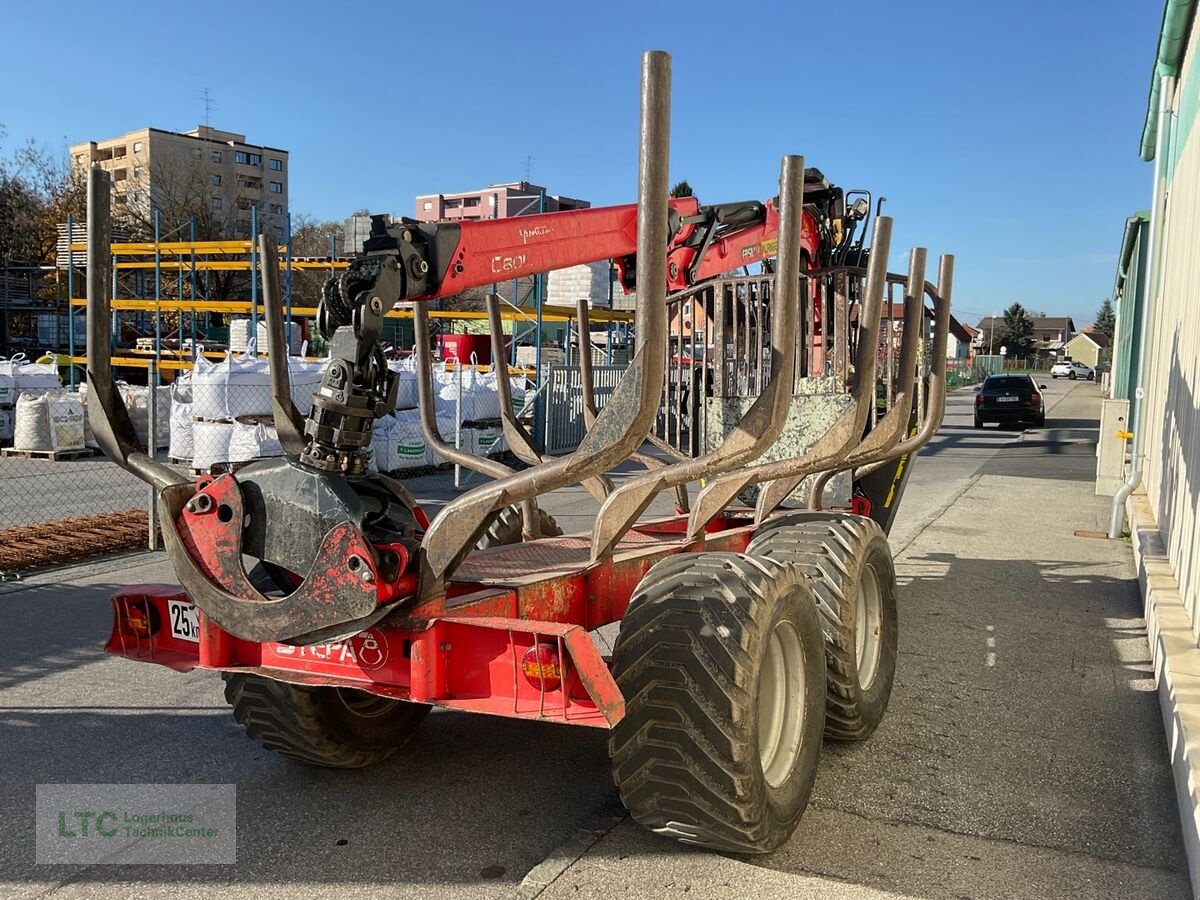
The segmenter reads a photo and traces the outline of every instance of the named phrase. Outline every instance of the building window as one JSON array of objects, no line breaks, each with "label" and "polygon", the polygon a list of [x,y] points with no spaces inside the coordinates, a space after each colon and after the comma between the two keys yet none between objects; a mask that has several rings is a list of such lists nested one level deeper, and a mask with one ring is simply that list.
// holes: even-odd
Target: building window
[{"label": "building window", "polygon": [[214,212],[220,212],[223,208],[223,199],[219,197],[212,197],[211,200],[211,207]]},{"label": "building window", "polygon": [[280,194],[282,193],[282,182],[272,181],[269,184],[269,190],[271,193]]},{"label": "building window", "polygon": [[143,170],[141,166],[136,166],[133,171],[133,175],[134,179],[141,179]]},{"label": "building window", "polygon": [[431,211],[433,208],[433,203],[430,201],[425,201],[422,207],[424,211]]},{"label": "building window", "polygon": [[198,146],[191,149],[191,155],[193,159],[200,159],[202,156],[202,149]]},{"label": "building window", "polygon": [[113,169],[113,177],[114,181],[124,181],[127,177],[127,169],[123,168]]},{"label": "building window", "polygon": [[213,150],[211,154],[211,161],[218,164],[222,163],[222,151],[218,150]]},{"label": "building window", "polygon": [[262,163],[262,156],[259,154],[248,154],[248,164],[257,167],[261,167]]},{"label": "building window", "polygon": [[128,149],[124,146],[120,146],[118,147],[114,147],[112,153],[112,158],[116,159],[125,157]]},{"label": "building window", "polygon": [[240,164],[247,164],[247,154],[242,151],[235,151],[235,163]]},{"label": "building window", "polygon": [[142,152],[143,144],[142,142],[135,142],[133,146],[133,152],[136,154]]},{"label": "building window", "polygon": [[76,162],[82,164],[85,160],[85,154],[77,154],[75,158]]},{"label": "building window", "polygon": [[464,199],[464,206],[468,208],[473,207],[478,207],[480,204],[480,198],[476,197],[470,197]]},{"label": "building window", "polygon": [[218,174],[213,174],[211,180],[213,186],[220,186],[222,182],[222,177]]},{"label": "building window", "polygon": [[273,214],[282,214],[283,210],[282,204],[272,203],[270,206],[270,212]]},{"label": "building window", "polygon": [[236,225],[238,230],[245,233],[249,233],[250,229],[250,223],[249,219],[238,219]]},{"label": "building window", "polygon": [[462,203],[461,199],[447,199],[444,204],[444,208],[448,210],[461,208]]},{"label": "building window", "polygon": [[283,171],[283,163],[281,159],[271,158],[270,161],[270,169],[273,171]]}]

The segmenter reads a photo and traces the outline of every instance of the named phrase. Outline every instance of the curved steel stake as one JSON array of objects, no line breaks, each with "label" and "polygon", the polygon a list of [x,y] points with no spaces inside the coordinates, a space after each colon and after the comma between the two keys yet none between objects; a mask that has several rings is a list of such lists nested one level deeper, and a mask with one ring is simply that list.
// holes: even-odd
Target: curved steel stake
[{"label": "curved steel stake", "polygon": [[[778,479],[784,485],[826,467],[840,459],[861,439],[874,399],[878,336],[882,304],[887,278],[887,264],[892,224],[891,217],[877,217],[875,224],[865,294],[859,313],[860,328],[851,407],[842,413],[829,430],[804,455],[756,465],[723,475],[709,482],[697,499],[688,523],[688,537],[695,540],[709,522],[716,516],[746,487],[766,481],[773,482],[759,493],[760,511],[755,515],[761,517],[761,506],[768,497],[768,491]],[[782,492],[783,498],[790,492],[790,488]]]},{"label": "curved steel stake", "polygon": [[485,526],[491,513],[556,489],[604,473],[635,453],[654,423],[662,390],[666,351],[666,279],[668,219],[668,172],[670,117],[670,56],[660,50],[643,55],[639,147],[636,274],[640,301],[637,312],[638,352],[602,412],[575,452],[474,489],[446,505],[428,528],[421,545],[421,599],[442,595],[446,576],[464,557]]},{"label": "curved steel stake", "polygon": [[274,420],[277,436],[284,451],[290,456],[299,456],[305,448],[304,421],[295,405],[291,394],[289,365],[277,248],[272,240],[265,234],[259,236],[259,250],[262,269],[263,300],[267,331],[267,345]]},{"label": "curved steel stake", "polygon": [[[924,333],[924,296],[926,253],[925,248],[915,248],[910,251],[908,277],[904,294],[904,312],[902,342],[899,359],[900,381],[893,394],[891,407],[840,465],[822,472],[815,477],[810,490],[809,509],[821,510],[824,490],[829,480],[838,472],[890,456],[894,447],[905,437],[914,407],[913,396],[918,354]],[[889,327],[888,340],[892,339],[893,329]],[[892,376],[890,370],[887,376],[890,384]]]},{"label": "curved steel stake", "polygon": [[804,161],[803,156],[785,156],[781,162],[778,250],[774,292],[771,298],[771,379],[736,426],[714,451],[631,478],[620,486],[602,507],[593,528],[592,561],[610,554],[624,535],[661,490],[727,471],[757,458],[771,446],[783,430],[794,384],[797,350],[796,334],[799,318],[801,234],[803,214]]},{"label": "curved steel stake", "polygon": [[[939,272],[937,288],[933,290],[935,301],[935,327],[928,395],[924,418],[916,434],[897,444],[887,458],[868,463],[855,470],[855,479],[861,479],[881,468],[893,459],[916,452],[924,446],[940,428],[944,415],[944,408],[947,363],[946,354],[953,282],[954,256],[944,255],[939,258]],[[933,286],[926,284],[926,292]]]}]

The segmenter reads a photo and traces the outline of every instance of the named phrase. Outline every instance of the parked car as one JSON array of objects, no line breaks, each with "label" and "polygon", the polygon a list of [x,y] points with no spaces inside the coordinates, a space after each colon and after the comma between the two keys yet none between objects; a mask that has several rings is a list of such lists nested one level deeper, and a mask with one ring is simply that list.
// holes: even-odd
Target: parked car
[{"label": "parked car", "polygon": [[985,422],[1009,423],[1014,422],[1031,424],[1037,426],[1045,426],[1045,409],[1043,395],[1044,385],[1037,385],[1029,375],[1018,374],[988,376],[977,391],[975,401],[974,428],[982,428]]},{"label": "parked car", "polygon": [[1050,369],[1051,378],[1066,377],[1072,380],[1081,379],[1094,380],[1095,376],[1094,370],[1085,364],[1077,360],[1066,360],[1054,364]]}]

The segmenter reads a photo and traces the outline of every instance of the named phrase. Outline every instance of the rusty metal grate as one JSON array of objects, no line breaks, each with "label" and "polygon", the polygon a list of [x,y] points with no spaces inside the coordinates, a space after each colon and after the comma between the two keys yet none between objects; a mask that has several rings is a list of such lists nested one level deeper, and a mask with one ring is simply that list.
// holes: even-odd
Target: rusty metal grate
[{"label": "rusty metal grate", "polygon": [[0,571],[16,571],[47,567],[114,552],[147,547],[147,513],[145,509],[134,509],[122,512],[88,516],[14,527],[0,530]]}]

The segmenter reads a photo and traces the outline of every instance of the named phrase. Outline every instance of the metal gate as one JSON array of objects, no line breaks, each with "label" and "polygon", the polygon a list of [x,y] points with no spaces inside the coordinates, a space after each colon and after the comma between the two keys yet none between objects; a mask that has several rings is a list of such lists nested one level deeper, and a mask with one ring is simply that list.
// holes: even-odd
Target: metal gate
[{"label": "metal gate", "polygon": [[[549,370],[548,395],[546,405],[545,451],[549,454],[565,453],[575,449],[583,439],[585,432],[582,399],[582,382],[579,367],[551,366]],[[598,410],[603,408],[626,369],[626,366],[594,366],[593,371],[595,404]]]}]

